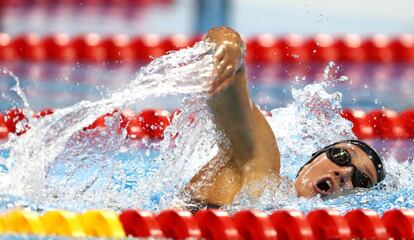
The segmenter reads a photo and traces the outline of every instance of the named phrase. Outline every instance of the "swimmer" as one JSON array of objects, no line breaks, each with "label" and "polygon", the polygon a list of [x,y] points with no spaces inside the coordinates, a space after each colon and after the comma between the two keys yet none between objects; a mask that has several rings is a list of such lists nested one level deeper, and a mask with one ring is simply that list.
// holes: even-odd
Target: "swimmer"
[{"label": "swimmer", "polygon": [[[277,183],[280,179],[280,155],[275,136],[267,121],[249,96],[248,83],[244,61],[245,45],[238,33],[227,27],[219,27],[210,30],[204,40],[215,44],[214,53],[215,77],[208,85],[209,98],[208,104],[213,114],[213,121],[228,140],[227,144],[222,143],[219,147],[219,153],[195,174],[185,189],[185,193],[189,195],[191,199],[188,203],[188,208],[193,211],[203,208],[218,208],[224,205],[230,205],[244,185],[268,179]],[[356,140],[347,140],[331,144],[321,149],[312,155],[311,159],[300,169],[294,182],[294,187],[299,197],[310,198],[318,195],[323,197],[340,195],[349,190],[356,188],[370,188],[385,178],[385,171],[380,157],[370,146],[363,142]],[[257,189],[256,195],[260,195],[260,189]],[[224,165],[216,163],[225,161]]]}]

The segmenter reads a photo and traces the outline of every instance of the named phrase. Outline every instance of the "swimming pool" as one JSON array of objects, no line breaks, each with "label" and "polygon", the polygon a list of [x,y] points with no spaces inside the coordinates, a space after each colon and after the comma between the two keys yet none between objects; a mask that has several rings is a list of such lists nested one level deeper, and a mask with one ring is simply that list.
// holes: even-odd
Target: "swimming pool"
[{"label": "swimming pool", "polygon": [[[413,79],[410,65],[398,64],[394,65],[384,64],[307,64],[302,67],[292,67],[292,65],[268,64],[249,64],[249,71],[251,82],[251,92],[255,102],[268,111],[285,106],[293,101],[291,95],[291,87],[301,90],[308,83],[322,80],[327,65],[333,72],[335,78],[345,75],[349,76],[349,80],[336,82],[326,91],[331,92],[339,89],[344,96],[343,107],[348,108],[361,108],[367,110],[384,107],[394,109],[398,111],[413,107],[412,94]],[[134,63],[128,66],[113,64],[104,65],[41,63],[34,63],[4,64],[20,78],[20,83],[33,109],[39,110],[46,107],[59,108],[70,106],[82,100],[98,100],[106,97],[132,80],[139,65]],[[296,208],[306,212],[318,207],[336,207],[343,211],[358,207],[370,208],[382,213],[391,208],[413,208],[412,190],[409,186],[411,164],[404,164],[405,169],[395,169],[399,165],[392,165],[392,181],[390,185],[403,185],[405,188],[390,186],[368,192],[358,193],[351,196],[323,201],[296,201],[292,204],[282,204],[286,199],[276,201],[275,196],[265,196],[258,202],[251,201],[246,197],[241,196],[236,206],[226,210],[233,211],[248,207],[271,211],[277,208]],[[109,165],[109,167],[119,167],[117,174],[109,174],[106,178],[117,184],[121,183],[122,188],[112,189],[113,193],[124,194],[131,197],[131,190],[138,187],[146,181],[135,181],[158,169],[160,164],[151,162],[159,155],[160,146],[140,147],[134,142],[128,141],[120,147],[124,149],[115,155],[104,155],[106,164],[115,161],[118,165]],[[50,201],[51,206],[44,206],[7,196],[2,198],[2,207],[7,208],[14,203],[23,204],[35,209],[41,209],[56,206],[78,211],[93,207],[100,207],[116,209],[127,207],[138,207],[158,211],[168,204],[159,193],[150,194],[145,202],[134,203],[127,199],[111,195],[113,201],[95,203],[91,201],[75,205],[72,200],[59,198],[63,193],[56,192],[58,201]],[[400,162],[412,162],[413,142],[409,140],[373,140],[374,147],[380,150],[387,159],[394,158]],[[135,102],[131,107],[137,111],[147,108],[160,108],[172,110],[180,106],[181,96],[172,96],[151,97]],[[71,175],[78,181],[85,181],[93,167],[100,166],[96,161],[84,161],[83,174]],[[2,101],[1,108],[5,110],[17,105],[22,105],[12,92],[9,101]],[[2,81],[0,87],[3,92],[15,84],[14,80],[6,76],[7,81]],[[52,175],[61,176],[62,166],[57,162],[51,170]],[[287,154],[296,153],[300,159],[302,152],[286,147]],[[294,173],[291,168],[283,172],[290,177]],[[53,96],[58,100],[53,102],[42,96]],[[103,168],[102,173],[107,174],[108,165]],[[77,156],[71,160],[81,160],[83,156]],[[398,174],[406,175],[399,181]],[[123,172],[123,177],[117,178],[119,172]],[[296,165],[299,159],[290,158],[291,162],[297,160]],[[327,130],[332,130],[335,126],[329,126]],[[331,140],[326,135],[324,141]],[[201,108],[201,114],[207,113]],[[98,152],[97,157],[103,157]],[[278,116],[277,110],[273,115]],[[269,190],[269,194],[275,193]],[[389,204],[383,204],[385,200]],[[346,206],[339,206],[346,203]]]}]

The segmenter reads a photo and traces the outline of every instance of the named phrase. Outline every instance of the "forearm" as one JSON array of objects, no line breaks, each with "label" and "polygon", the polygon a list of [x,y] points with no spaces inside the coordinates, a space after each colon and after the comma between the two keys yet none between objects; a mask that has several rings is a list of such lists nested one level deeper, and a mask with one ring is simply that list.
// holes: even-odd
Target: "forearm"
[{"label": "forearm", "polygon": [[253,105],[248,94],[248,88],[244,68],[242,68],[232,77],[236,77],[234,83],[219,93],[211,96],[208,101],[209,106],[213,114],[214,120],[219,128],[229,140],[234,154],[239,159],[249,159],[253,153],[254,145],[254,141],[252,131],[252,109]]}]

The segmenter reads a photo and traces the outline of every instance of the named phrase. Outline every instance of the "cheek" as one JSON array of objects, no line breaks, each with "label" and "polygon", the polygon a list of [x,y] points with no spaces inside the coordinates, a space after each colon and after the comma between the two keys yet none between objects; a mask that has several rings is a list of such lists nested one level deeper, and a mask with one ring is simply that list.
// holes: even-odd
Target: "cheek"
[{"label": "cheek", "polygon": [[307,198],[312,197],[315,195],[314,190],[309,180],[310,179],[305,179],[300,177],[296,179],[294,185],[298,197],[303,197]]},{"label": "cheek", "polygon": [[312,185],[312,181],[313,177],[312,171],[310,171],[307,169],[303,169],[297,179],[296,179],[294,184],[297,191],[304,191]]}]

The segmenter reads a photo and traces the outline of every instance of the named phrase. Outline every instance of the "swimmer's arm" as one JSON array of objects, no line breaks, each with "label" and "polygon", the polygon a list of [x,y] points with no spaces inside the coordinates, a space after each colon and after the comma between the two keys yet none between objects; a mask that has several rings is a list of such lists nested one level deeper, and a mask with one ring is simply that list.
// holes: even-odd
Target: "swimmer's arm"
[{"label": "swimmer's arm", "polygon": [[[194,199],[215,205],[231,204],[234,198],[244,184],[257,180],[261,180],[267,176],[278,178],[280,163],[280,158],[275,138],[272,130],[258,108],[254,104],[249,95],[245,66],[242,60],[244,56],[244,45],[238,33],[229,28],[222,27],[209,30],[205,40],[215,44],[215,68],[216,74],[209,88],[210,96],[208,102],[213,114],[213,120],[217,126],[228,139],[230,144],[229,148],[220,144],[219,154],[200,170],[191,180],[187,186],[186,190]],[[222,165],[225,159],[229,160]]]},{"label": "swimmer's arm", "polygon": [[205,41],[211,42],[215,44],[215,77],[211,82],[209,88],[210,97],[208,103],[213,114],[215,122],[219,128],[226,136],[229,140],[231,145],[230,148],[238,161],[245,161],[252,157],[254,146],[254,141],[252,138],[252,110],[254,106],[249,97],[245,68],[243,63],[244,53],[244,44],[239,34],[233,30],[227,27],[218,27],[210,30],[206,36]]},{"label": "swimmer's arm", "polygon": [[263,173],[270,169],[275,173],[279,173],[280,158],[274,134],[267,121],[263,116],[260,111],[252,101],[249,95],[248,84],[244,62],[244,44],[239,34],[230,28],[224,27],[211,29],[206,36],[206,40],[216,44],[215,66],[216,76],[211,85],[210,92],[210,97],[208,103],[212,111],[215,122],[229,140],[230,144],[231,155],[234,160],[241,169],[245,167],[253,167]]}]

